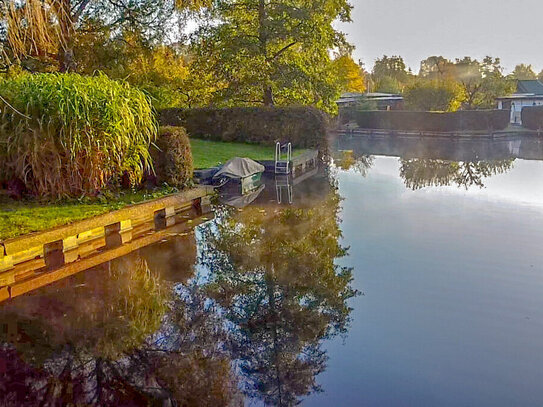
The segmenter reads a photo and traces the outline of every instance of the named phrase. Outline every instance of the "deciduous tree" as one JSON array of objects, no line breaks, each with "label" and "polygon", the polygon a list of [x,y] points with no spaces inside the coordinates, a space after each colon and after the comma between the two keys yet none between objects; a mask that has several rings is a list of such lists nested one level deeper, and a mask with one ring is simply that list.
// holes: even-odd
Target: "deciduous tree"
[{"label": "deciduous tree", "polygon": [[333,23],[338,20],[349,21],[351,7],[347,0],[292,0],[279,2],[267,0],[219,0],[210,16],[209,23],[200,29],[195,37],[194,42],[202,71],[212,71],[216,81],[225,85],[215,92],[215,102],[224,105],[279,105],[298,104],[313,105],[331,111],[336,111],[335,101],[339,94],[340,85],[329,55],[332,49],[346,46],[345,36],[334,28]]},{"label": "deciduous tree", "polygon": [[455,82],[451,80],[446,81],[442,80],[428,80],[420,79],[408,87],[404,94],[406,108],[410,110],[429,111],[455,111],[460,107],[462,99],[462,88]]},{"label": "deciduous tree", "polygon": [[341,90],[345,92],[358,92],[362,93],[366,91],[365,76],[362,67],[353,60],[351,56],[347,55],[343,55],[336,58],[333,62],[339,80],[341,84]]},{"label": "deciduous tree", "polygon": [[467,57],[461,59],[457,59],[455,65],[455,79],[459,82],[463,89],[464,94],[463,101],[463,106],[465,109],[488,108],[494,107],[496,97],[502,96],[511,93],[514,88],[514,83],[503,75],[503,69],[499,58],[494,58],[487,56],[481,61]]},{"label": "deciduous tree", "polygon": [[538,79],[538,77],[531,64],[530,65],[521,63],[521,64],[516,65],[516,66],[511,74],[511,78],[518,80],[534,80]]},{"label": "deciduous tree", "polygon": [[412,76],[408,70],[402,57],[398,56],[390,56],[385,55],[381,58],[376,60],[372,72],[372,79],[375,84],[375,91],[389,93],[401,93]]}]

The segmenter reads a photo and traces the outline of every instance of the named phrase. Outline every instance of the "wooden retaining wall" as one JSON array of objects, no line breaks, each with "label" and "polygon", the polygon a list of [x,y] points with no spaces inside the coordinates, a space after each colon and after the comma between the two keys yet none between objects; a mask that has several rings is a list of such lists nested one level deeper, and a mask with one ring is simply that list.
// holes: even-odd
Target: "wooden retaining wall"
[{"label": "wooden retaining wall", "polygon": [[[195,210],[201,214],[203,206],[208,206],[213,189],[209,187],[198,187],[181,193],[134,205],[81,221],[42,232],[35,233],[0,242],[0,301],[27,292],[29,289],[20,289],[19,283],[35,277],[35,270],[56,270],[89,256],[99,250],[106,248],[120,247],[131,243],[133,238],[151,229],[159,230],[172,226],[177,222],[176,215],[184,211]],[[47,282],[51,277],[46,276],[35,281],[39,287],[44,278]],[[59,278],[53,278],[55,282]]]}]

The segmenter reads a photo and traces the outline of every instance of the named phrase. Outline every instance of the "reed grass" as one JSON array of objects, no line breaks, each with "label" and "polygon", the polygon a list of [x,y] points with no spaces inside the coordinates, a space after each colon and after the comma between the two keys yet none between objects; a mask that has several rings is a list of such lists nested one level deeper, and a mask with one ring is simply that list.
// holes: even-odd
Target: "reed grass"
[{"label": "reed grass", "polygon": [[122,175],[126,174],[133,185],[140,181],[146,169],[151,168],[151,160],[148,149],[158,130],[153,109],[146,95],[125,83],[111,80],[101,74],[91,77],[86,77],[75,74],[35,74],[0,81],[0,158],[3,162],[0,168],[0,179],[20,178],[33,194],[43,197],[62,198],[89,195],[118,182]]}]

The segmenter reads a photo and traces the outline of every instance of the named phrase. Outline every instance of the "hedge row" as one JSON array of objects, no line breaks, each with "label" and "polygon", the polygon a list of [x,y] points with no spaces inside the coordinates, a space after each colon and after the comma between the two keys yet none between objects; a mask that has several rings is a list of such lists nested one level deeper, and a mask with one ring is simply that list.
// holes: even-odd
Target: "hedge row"
[{"label": "hedge row", "polygon": [[440,132],[475,131],[482,131],[503,130],[509,125],[510,113],[508,110],[494,110],[462,111],[441,113],[435,112],[397,111],[360,111],[353,109],[343,109],[340,114],[341,125],[353,121],[361,128],[371,129]]},{"label": "hedge row", "polygon": [[522,110],[521,115],[523,127],[533,130],[543,130],[543,106],[531,106],[529,107],[524,107]]},{"label": "hedge row", "polygon": [[167,109],[160,112],[160,124],[166,126],[184,126],[191,137],[208,139],[216,141],[230,141],[256,143],[270,145],[276,142],[291,142],[294,147],[306,148],[326,146],[326,136],[329,123],[329,116],[316,108],[308,107],[286,107],[282,108],[270,107],[250,107],[248,108],[236,108],[214,109],[210,108],[194,109]]}]

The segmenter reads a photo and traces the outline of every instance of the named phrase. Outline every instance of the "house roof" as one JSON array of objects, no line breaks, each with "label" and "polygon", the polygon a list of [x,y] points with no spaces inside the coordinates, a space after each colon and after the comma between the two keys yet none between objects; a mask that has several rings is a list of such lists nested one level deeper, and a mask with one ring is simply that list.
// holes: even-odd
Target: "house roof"
[{"label": "house roof", "polygon": [[543,84],[538,80],[518,80],[517,85],[517,91],[516,93],[520,94],[524,94],[543,95]]},{"label": "house roof", "polygon": [[366,93],[346,92],[348,93],[343,93],[337,103],[341,104],[346,103],[356,102],[365,99],[375,101],[402,101],[403,97],[397,94],[379,93]]},{"label": "house roof", "polygon": [[525,94],[515,94],[507,96],[501,97],[496,98],[496,100],[541,100],[543,99],[543,95]]}]

